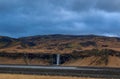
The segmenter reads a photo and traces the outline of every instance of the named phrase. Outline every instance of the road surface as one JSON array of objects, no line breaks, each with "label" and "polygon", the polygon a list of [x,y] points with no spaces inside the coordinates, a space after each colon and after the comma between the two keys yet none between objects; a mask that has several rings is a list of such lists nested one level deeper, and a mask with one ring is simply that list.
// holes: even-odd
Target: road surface
[{"label": "road surface", "polygon": [[43,75],[49,75],[64,76],[70,76],[85,77],[93,77],[108,78],[116,78],[120,79],[120,68],[115,68],[99,67],[75,67],[59,66],[42,66],[26,65],[0,65],[0,73],[8,73],[23,74],[28,74]]}]

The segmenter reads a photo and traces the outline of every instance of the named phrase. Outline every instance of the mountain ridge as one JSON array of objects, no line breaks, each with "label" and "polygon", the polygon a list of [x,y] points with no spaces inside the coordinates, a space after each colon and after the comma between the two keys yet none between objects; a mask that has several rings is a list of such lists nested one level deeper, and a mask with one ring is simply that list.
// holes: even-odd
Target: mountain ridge
[{"label": "mountain ridge", "polygon": [[99,50],[104,49],[110,49],[118,51],[120,51],[120,38],[118,37],[111,37],[95,35],[66,35],[58,34],[55,34],[51,35],[40,35],[24,37],[17,38],[13,38],[4,36],[0,36],[0,52],[16,52],[20,53],[24,52],[28,53],[32,52],[30,53],[37,53],[35,52],[44,53],[72,53],[74,51],[86,50],[99,49]]}]

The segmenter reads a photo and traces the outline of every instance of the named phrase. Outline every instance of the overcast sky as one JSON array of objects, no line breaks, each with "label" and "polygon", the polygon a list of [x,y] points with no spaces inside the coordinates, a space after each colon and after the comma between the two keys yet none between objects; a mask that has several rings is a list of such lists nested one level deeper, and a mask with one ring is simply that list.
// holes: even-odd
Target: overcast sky
[{"label": "overcast sky", "polygon": [[10,36],[15,37],[29,36],[34,35],[56,34],[70,34],[74,35],[91,34],[101,35],[114,36],[120,36],[120,0],[0,0],[0,35]]}]

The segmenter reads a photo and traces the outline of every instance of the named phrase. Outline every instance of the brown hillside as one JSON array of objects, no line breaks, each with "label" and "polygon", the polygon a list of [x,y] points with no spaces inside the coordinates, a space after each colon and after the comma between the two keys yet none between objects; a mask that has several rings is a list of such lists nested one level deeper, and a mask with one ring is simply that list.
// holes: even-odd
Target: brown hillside
[{"label": "brown hillside", "polygon": [[83,59],[72,60],[63,64],[63,66],[90,66],[103,67],[120,67],[120,62],[119,64],[120,61],[120,57],[113,56],[109,56],[108,61],[108,63],[105,63],[102,59],[101,61],[101,57],[92,56],[90,57],[86,57]]},{"label": "brown hillside", "polygon": [[110,49],[118,51],[120,51],[120,38],[110,37],[99,36],[91,35],[83,35],[79,36],[71,35],[44,35],[40,36],[35,36],[20,38],[16,39],[7,37],[0,37],[0,52],[18,53],[47,53],[71,53],[75,51],[81,51],[95,49],[100,49],[98,50],[105,49]]}]

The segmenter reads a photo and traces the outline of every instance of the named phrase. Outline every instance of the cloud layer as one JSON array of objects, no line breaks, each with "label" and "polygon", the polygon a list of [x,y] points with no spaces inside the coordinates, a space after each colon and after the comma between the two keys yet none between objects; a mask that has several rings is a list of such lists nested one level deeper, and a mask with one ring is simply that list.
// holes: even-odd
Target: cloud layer
[{"label": "cloud layer", "polygon": [[120,0],[0,0],[0,35],[5,35],[15,37],[27,36],[32,35],[51,34],[75,34],[79,35],[84,34],[95,34],[99,35],[116,36],[120,36],[119,29],[120,31]]}]

